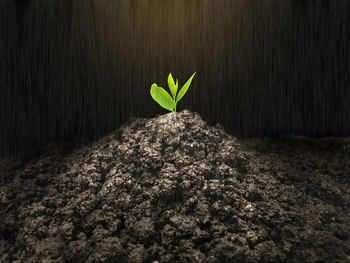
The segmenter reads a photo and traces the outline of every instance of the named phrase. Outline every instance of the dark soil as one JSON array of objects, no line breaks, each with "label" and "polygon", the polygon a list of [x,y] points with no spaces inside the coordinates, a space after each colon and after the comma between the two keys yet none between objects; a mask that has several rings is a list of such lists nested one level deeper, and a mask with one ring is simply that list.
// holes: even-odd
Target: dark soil
[{"label": "dark soil", "polygon": [[225,133],[221,126],[209,127],[196,112],[185,111],[178,113],[171,113],[152,119],[131,119],[125,126],[96,142],[77,148],[50,147],[38,157],[28,160],[13,157],[1,160],[0,262],[228,262],[350,262],[350,147],[349,138],[330,138],[314,139],[289,135],[276,139],[260,137],[249,139],[238,139]]}]

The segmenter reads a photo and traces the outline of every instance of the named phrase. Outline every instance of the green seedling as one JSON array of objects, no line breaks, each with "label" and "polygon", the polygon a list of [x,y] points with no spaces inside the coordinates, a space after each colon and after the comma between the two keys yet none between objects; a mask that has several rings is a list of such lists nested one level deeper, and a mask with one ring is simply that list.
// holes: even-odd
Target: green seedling
[{"label": "green seedling", "polygon": [[161,87],[160,87],[155,83],[152,84],[151,88],[150,93],[153,99],[162,107],[170,111],[175,112],[176,112],[176,108],[177,104],[187,91],[196,72],[190,77],[190,78],[183,86],[179,92],[177,94],[178,88],[178,80],[176,80],[176,85],[170,72],[168,79],[168,84],[171,94],[171,95],[165,90]]}]

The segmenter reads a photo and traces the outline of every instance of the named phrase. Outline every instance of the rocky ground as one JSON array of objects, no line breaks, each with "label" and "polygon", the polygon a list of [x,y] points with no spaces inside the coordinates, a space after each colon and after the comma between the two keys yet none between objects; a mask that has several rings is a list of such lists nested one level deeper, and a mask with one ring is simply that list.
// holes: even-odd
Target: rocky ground
[{"label": "rocky ground", "polygon": [[238,139],[229,135],[218,125],[214,127],[208,126],[197,113],[186,111],[166,114],[152,119],[132,119],[120,129],[93,143],[85,143],[77,147],[52,145],[43,150],[39,156],[29,159],[14,157],[1,160],[0,168],[1,187],[0,192],[0,262],[221,262],[350,262],[350,147],[349,138],[332,138],[314,139],[289,135],[276,139],[260,137],[248,139]]}]

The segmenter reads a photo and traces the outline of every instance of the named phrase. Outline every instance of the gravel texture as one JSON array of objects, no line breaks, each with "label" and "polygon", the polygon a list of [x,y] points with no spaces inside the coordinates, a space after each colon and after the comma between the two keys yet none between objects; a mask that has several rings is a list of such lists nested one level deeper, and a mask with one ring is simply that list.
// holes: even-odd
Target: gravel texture
[{"label": "gravel texture", "polygon": [[181,262],[332,262],[350,262],[350,147],[349,138],[331,138],[313,139],[299,136],[287,135],[275,139],[262,137],[238,139],[226,133],[220,125],[211,128],[197,113],[186,110],[176,113],[170,113],[151,119],[132,118],[123,127],[93,143],[84,143],[78,147],[48,146],[39,156],[29,159],[14,157],[1,160],[0,167],[1,184],[0,191],[0,262],[143,262],[158,263]]}]

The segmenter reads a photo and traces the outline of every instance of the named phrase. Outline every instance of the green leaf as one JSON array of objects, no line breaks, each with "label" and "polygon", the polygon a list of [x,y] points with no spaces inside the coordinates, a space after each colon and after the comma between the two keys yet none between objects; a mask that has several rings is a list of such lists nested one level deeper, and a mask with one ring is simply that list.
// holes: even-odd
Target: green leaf
[{"label": "green leaf", "polygon": [[153,83],[151,87],[150,93],[153,99],[161,106],[166,109],[170,111],[173,111],[175,104],[174,100],[172,99],[168,92],[165,91],[162,87],[158,87],[156,83]]},{"label": "green leaf", "polygon": [[170,73],[168,77],[168,85],[172,95],[174,99],[175,99],[177,91],[177,86],[175,84],[172,76],[171,73]]},{"label": "green leaf", "polygon": [[179,92],[176,98],[176,103],[184,96],[188,89],[194,76],[196,73],[196,71],[184,85]]}]

